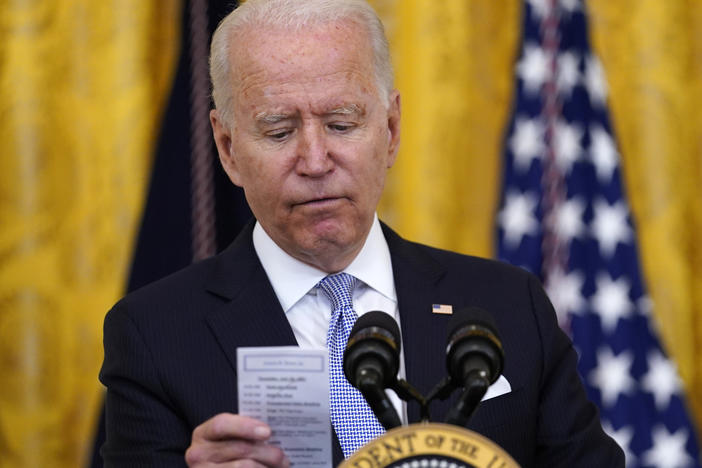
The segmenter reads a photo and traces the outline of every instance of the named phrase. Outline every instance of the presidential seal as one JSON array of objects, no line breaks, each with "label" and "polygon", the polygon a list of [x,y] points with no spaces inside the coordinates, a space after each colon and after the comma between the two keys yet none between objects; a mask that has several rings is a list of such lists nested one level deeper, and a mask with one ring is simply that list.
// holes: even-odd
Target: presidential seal
[{"label": "presidential seal", "polygon": [[357,450],[352,456],[341,464],[338,468],[520,468],[514,459],[496,444],[483,436],[458,426],[436,423],[427,423],[395,428]]}]

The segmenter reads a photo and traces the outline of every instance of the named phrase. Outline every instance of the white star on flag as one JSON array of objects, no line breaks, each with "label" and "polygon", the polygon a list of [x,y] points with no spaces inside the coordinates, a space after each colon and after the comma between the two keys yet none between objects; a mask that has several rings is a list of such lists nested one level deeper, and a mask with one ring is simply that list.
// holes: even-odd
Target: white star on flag
[{"label": "white star on flag", "polygon": [[634,306],[629,297],[630,285],[628,281],[625,277],[621,277],[614,281],[608,274],[603,272],[597,275],[596,282],[596,292],[591,298],[592,308],[600,317],[603,330],[610,335],[615,331],[620,319],[631,316],[634,310]]},{"label": "white star on flag", "polygon": [[546,287],[547,293],[553,304],[560,323],[565,324],[568,314],[579,314],[584,308],[586,302],[582,294],[582,289],[585,280],[583,275],[577,271],[573,271],[565,275],[560,269],[550,275]]},{"label": "white star on flag", "polygon": [[630,242],[632,238],[632,231],[627,223],[628,211],[627,207],[622,199],[610,206],[603,198],[599,198],[594,203],[594,218],[592,222],[592,233],[599,243],[602,254],[606,257],[612,256],[618,243],[623,243]]},{"label": "white star on flag", "polygon": [[653,394],[656,406],[659,411],[665,410],[669,404],[672,396],[678,393],[681,386],[676,367],[671,361],[667,359],[657,350],[648,353],[648,371],[642,380],[642,387]]},{"label": "white star on flag", "polygon": [[589,380],[595,387],[600,389],[603,405],[606,407],[611,407],[615,405],[620,394],[626,394],[630,393],[634,390],[636,382],[631,375],[631,366],[633,362],[633,354],[629,351],[623,351],[616,357],[608,347],[600,347],[597,352],[597,367],[590,372],[589,376]]},{"label": "white star on flag", "polygon": [[531,164],[534,159],[539,159],[545,150],[544,137],[544,124],[537,118],[531,119],[519,118],[516,122],[513,136],[510,139],[509,144],[515,158],[515,168],[521,172],[526,172],[530,168]]},{"label": "white star on flag", "polygon": [[562,7],[565,11],[566,13],[571,14],[580,8],[581,4],[581,0],[560,0],[560,3]]},{"label": "white star on flag", "polygon": [[548,75],[549,60],[542,48],[537,45],[531,44],[525,46],[524,54],[522,59],[517,66],[517,72],[524,82],[525,90],[529,93],[533,95],[538,93],[545,82]]},{"label": "white star on flag", "polygon": [[537,199],[533,194],[527,193],[522,194],[516,193],[509,193],[506,195],[505,206],[499,216],[499,221],[505,233],[505,241],[512,246],[518,246],[525,234],[535,235],[539,229],[539,224],[534,214],[537,206]]},{"label": "white star on flag", "polygon": [[575,237],[579,237],[585,230],[585,226],[583,222],[583,217],[586,207],[584,201],[579,197],[574,197],[561,204],[556,208],[556,231],[561,240],[565,242],[569,242]]},{"label": "white star on flag", "polygon": [[526,0],[532,7],[535,13],[538,17],[542,18],[548,13],[549,9],[549,4],[550,0]]},{"label": "white star on flag", "polygon": [[573,164],[581,158],[582,150],[581,139],[583,135],[582,129],[577,124],[570,124],[562,120],[556,124],[554,139],[554,144],[557,164],[564,174],[568,174],[572,169]]},{"label": "white star on flag", "polygon": [[642,454],[642,462],[648,466],[654,466],[657,468],[676,468],[693,467],[694,460],[686,453],[685,447],[688,437],[688,432],[683,428],[678,429],[673,435],[662,425],[658,425],[652,429],[653,447]]}]

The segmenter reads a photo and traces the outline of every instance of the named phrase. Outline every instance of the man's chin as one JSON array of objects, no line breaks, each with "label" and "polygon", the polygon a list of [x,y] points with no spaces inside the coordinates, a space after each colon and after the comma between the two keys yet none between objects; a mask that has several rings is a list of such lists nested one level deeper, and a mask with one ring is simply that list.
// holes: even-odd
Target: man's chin
[{"label": "man's chin", "polygon": [[328,229],[317,231],[306,237],[304,241],[300,243],[301,247],[310,253],[323,254],[325,251],[340,252],[353,249],[354,244],[356,244],[355,237],[352,233],[347,230],[341,229],[336,229],[328,228]]},{"label": "man's chin", "polygon": [[324,226],[316,225],[313,230],[309,231],[297,242],[298,254],[294,256],[306,263],[310,264],[327,272],[338,271],[348,266],[363,245],[363,239],[353,227],[346,228],[345,226],[328,224]]}]

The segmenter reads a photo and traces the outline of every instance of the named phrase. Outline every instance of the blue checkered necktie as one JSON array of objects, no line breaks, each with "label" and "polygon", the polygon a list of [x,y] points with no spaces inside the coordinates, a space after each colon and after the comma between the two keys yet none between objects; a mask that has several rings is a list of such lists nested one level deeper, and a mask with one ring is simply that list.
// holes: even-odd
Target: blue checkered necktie
[{"label": "blue checkered necktie", "polygon": [[357,449],[384,432],[383,428],[360,392],[349,383],[344,374],[343,367],[343,355],[350,332],[357,318],[357,313],[353,310],[352,293],[358,279],[346,273],[339,273],[325,277],[317,284],[332,304],[332,313],[327,336],[327,345],[329,353],[330,402],[331,420],[346,459]]}]

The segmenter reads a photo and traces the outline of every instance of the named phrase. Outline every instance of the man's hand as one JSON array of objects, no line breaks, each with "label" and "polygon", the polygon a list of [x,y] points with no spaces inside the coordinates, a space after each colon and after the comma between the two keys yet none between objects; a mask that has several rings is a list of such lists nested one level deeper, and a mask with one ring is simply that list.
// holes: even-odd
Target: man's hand
[{"label": "man's hand", "polygon": [[289,460],[281,449],[266,443],[271,434],[270,428],[264,423],[253,418],[227,413],[221,413],[206,421],[193,430],[191,445],[184,456],[189,467],[231,466],[286,468],[290,466]]}]

